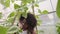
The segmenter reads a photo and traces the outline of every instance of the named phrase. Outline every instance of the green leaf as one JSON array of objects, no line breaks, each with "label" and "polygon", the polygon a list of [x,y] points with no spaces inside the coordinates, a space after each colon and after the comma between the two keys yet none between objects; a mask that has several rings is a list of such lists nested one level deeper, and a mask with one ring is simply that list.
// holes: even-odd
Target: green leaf
[{"label": "green leaf", "polygon": [[30,3],[34,0],[25,0],[29,3]]},{"label": "green leaf", "polygon": [[0,3],[3,4],[4,4],[4,0],[0,0]]},{"label": "green leaf", "polygon": [[14,17],[16,13],[15,12],[11,12],[8,17],[9,18]]},{"label": "green leaf", "polygon": [[35,4],[35,7],[39,7],[39,5],[37,4]]},{"label": "green leaf", "polygon": [[57,16],[60,18],[60,0],[58,0],[56,11]]},{"label": "green leaf", "polygon": [[18,18],[19,19],[21,14],[23,13],[20,11],[18,11],[17,19]]},{"label": "green leaf", "polygon": [[6,7],[9,7],[10,5],[10,0],[0,0],[0,3]]},{"label": "green leaf", "polygon": [[6,6],[4,7],[9,7],[10,5],[10,0],[6,0],[4,4]]},{"label": "green leaf", "polygon": [[2,26],[0,26],[0,34],[7,34],[7,31],[8,29]]},{"label": "green leaf", "polygon": [[17,5],[19,4],[14,4],[14,8],[17,9],[21,7],[22,6]]},{"label": "green leaf", "polygon": [[41,13],[44,14],[48,14],[48,12],[49,11],[45,10]]},{"label": "green leaf", "polygon": [[8,23],[12,23],[14,19],[15,18],[9,18],[6,20]]},{"label": "green leaf", "polygon": [[27,18],[27,13],[26,12],[22,12],[22,16],[25,16],[23,17]]},{"label": "green leaf", "polygon": [[42,30],[38,30],[38,34],[43,33],[45,32]]},{"label": "green leaf", "polygon": [[28,9],[28,7],[24,7],[24,11],[27,11]]},{"label": "green leaf", "polygon": [[2,17],[2,12],[0,12],[0,20]]},{"label": "green leaf", "polygon": [[22,32],[22,29],[20,29],[19,32]]},{"label": "green leaf", "polygon": [[60,22],[57,22],[56,27],[58,34],[60,34]]},{"label": "green leaf", "polygon": [[9,31],[13,31],[17,29],[17,28],[14,27],[9,30]]},{"label": "green leaf", "polygon": [[27,4],[27,0],[21,0],[23,5],[26,5]]},{"label": "green leaf", "polygon": [[35,16],[37,20],[37,24],[39,27],[42,22],[42,19],[41,21],[38,15],[35,15]]},{"label": "green leaf", "polygon": [[38,9],[38,13],[42,14],[42,13],[40,9]]},{"label": "green leaf", "polygon": [[34,16],[38,19],[40,17],[37,15]]},{"label": "green leaf", "polygon": [[39,27],[42,22],[41,20],[37,20],[37,24]]},{"label": "green leaf", "polygon": [[17,26],[13,26],[9,28],[8,33],[14,33],[18,31],[19,30]]},{"label": "green leaf", "polygon": [[30,3],[34,0],[21,0],[23,3],[24,4]]},{"label": "green leaf", "polygon": [[11,0],[13,4],[14,1],[15,0]]}]

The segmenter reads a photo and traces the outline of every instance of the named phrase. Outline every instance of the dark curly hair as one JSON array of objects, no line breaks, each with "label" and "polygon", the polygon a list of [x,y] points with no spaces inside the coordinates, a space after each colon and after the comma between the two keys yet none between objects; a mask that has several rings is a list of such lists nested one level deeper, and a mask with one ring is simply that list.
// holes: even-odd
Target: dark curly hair
[{"label": "dark curly hair", "polygon": [[30,13],[28,13],[27,16],[26,20],[27,22],[26,23],[28,24],[29,28],[34,28],[36,25],[37,21],[34,15]]},{"label": "dark curly hair", "polygon": [[[30,13],[27,13],[27,18],[26,18],[21,15],[20,19],[19,20],[19,21],[23,21],[25,18],[26,22],[24,23],[29,27],[25,28],[32,34],[34,32],[32,32],[37,24],[37,21],[34,15]],[[25,26],[24,24],[24,26],[23,29]]]}]

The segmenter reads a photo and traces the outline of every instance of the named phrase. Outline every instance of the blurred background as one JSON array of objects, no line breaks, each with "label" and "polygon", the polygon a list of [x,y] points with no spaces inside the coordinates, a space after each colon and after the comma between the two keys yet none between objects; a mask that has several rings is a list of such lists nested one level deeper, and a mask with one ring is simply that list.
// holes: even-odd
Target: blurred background
[{"label": "blurred background", "polygon": [[[36,0],[39,2],[35,2],[40,6],[38,7],[34,7],[35,16],[36,15],[38,15],[40,20],[42,21],[40,24],[40,26],[37,26],[37,27],[39,31],[38,30],[39,33],[37,34],[58,34],[57,27],[56,28],[57,23],[60,23],[60,19],[57,17],[56,13],[56,9],[58,0]],[[14,4],[16,4],[21,5],[21,1],[19,0],[14,0],[14,2],[10,2],[10,6],[7,8],[2,4],[0,3],[0,12],[2,12],[2,18],[0,20],[0,25],[3,26],[3,24],[5,28],[8,24],[5,24],[3,23],[7,21],[5,21],[7,18],[9,14],[10,16],[10,13],[16,11],[15,7],[14,9]],[[48,11],[48,14],[39,14],[41,13],[37,12],[38,10],[36,9],[40,9],[42,13],[44,10]],[[31,5],[33,4],[29,4],[26,6],[30,9],[27,10],[30,11],[32,14],[33,10],[31,9]],[[17,19],[16,21],[15,19],[16,23],[15,21],[14,26],[16,26]],[[5,2],[5,0],[2,0],[2,1],[0,0],[1,3],[3,1]],[[5,5],[8,5],[8,1],[7,4]],[[11,1],[13,0],[9,0]],[[10,20],[9,19],[9,21],[10,21]],[[9,24],[10,26],[10,23]],[[8,27],[9,27],[9,26],[8,25]]]}]

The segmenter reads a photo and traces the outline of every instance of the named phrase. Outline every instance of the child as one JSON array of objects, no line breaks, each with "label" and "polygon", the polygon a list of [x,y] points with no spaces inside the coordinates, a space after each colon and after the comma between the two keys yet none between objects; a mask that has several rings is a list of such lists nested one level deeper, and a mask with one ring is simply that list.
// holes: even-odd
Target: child
[{"label": "child", "polygon": [[27,18],[26,18],[21,15],[20,20],[19,18],[19,23],[23,31],[27,31],[27,34],[36,34],[35,30],[33,29],[36,27],[37,23],[37,21],[34,15],[30,13],[27,13]]}]

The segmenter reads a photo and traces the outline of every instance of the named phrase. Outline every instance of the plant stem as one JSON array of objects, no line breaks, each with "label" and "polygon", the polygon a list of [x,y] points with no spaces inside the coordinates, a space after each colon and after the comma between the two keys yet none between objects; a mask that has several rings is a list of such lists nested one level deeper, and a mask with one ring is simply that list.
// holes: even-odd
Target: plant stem
[{"label": "plant stem", "polygon": [[15,21],[19,11],[18,10],[13,20],[12,25],[14,25]]},{"label": "plant stem", "polygon": [[35,17],[34,6],[34,1],[32,1],[32,10]]}]

